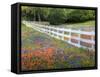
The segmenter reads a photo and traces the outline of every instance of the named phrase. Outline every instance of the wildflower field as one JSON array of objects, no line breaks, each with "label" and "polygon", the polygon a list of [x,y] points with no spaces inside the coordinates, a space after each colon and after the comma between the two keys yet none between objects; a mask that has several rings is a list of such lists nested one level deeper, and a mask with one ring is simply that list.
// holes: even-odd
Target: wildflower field
[{"label": "wildflower field", "polygon": [[24,24],[21,25],[22,29],[21,36],[22,36],[21,43],[22,41],[21,56],[21,67],[22,65],[21,69],[25,71],[26,70],[38,70],[55,69],[71,68],[86,67],[93,67],[95,64],[95,52],[86,50],[84,49],[75,47],[63,41],[56,39],[53,38],[47,35],[34,30],[34,29],[28,27]]}]

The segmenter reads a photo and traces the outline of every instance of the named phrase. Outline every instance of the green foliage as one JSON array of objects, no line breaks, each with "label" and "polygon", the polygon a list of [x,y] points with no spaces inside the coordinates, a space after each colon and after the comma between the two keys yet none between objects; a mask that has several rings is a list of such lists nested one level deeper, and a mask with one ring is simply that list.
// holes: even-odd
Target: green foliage
[{"label": "green foliage", "polygon": [[94,10],[90,10],[76,9],[70,9],[56,8],[49,8],[41,7],[43,8],[39,7],[32,7],[22,6],[21,10],[22,8],[22,18],[23,20],[38,21],[47,21],[51,24],[54,25],[58,25],[66,23],[71,23],[82,22],[90,20],[94,20],[95,18],[95,11]]},{"label": "green foliage", "polygon": [[48,8],[43,8],[37,7],[39,8],[35,7],[30,7],[24,6],[20,9],[22,9],[22,19],[25,20],[30,20],[33,21],[31,20],[37,21],[41,21],[39,20],[46,21],[48,16],[49,12]]},{"label": "green foliage", "polygon": [[50,12],[49,17],[48,15],[48,20],[50,23],[51,24],[57,25],[61,24],[65,22],[65,17],[64,10],[60,9],[52,9]]},{"label": "green foliage", "polygon": [[71,13],[69,13],[67,17],[68,17],[67,22],[80,22],[89,20],[93,20],[95,18],[94,15],[94,11],[90,10],[76,10],[72,11]]}]

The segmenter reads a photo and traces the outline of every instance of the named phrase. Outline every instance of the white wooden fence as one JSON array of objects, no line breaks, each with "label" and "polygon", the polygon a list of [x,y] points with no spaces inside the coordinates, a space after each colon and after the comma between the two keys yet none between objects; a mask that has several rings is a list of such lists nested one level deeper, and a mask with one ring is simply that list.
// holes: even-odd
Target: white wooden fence
[{"label": "white wooden fence", "polygon": [[95,48],[95,31],[88,32],[79,30],[68,29],[56,27],[54,26],[41,25],[36,23],[27,21],[23,21],[23,23],[27,25],[28,27],[32,27],[34,29],[38,31],[46,34],[52,37],[56,38],[60,40],[62,40],[74,46],[79,47],[86,48],[87,49],[94,50]]}]

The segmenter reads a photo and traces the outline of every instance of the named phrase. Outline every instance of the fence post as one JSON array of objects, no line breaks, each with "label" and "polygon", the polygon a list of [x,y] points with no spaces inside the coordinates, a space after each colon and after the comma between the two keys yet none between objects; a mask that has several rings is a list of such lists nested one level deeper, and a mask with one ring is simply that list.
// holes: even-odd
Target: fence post
[{"label": "fence post", "polygon": [[59,30],[60,29],[56,28],[57,32],[56,31],[57,35],[58,40],[59,38],[59,34],[58,36],[59,32]]},{"label": "fence post", "polygon": [[[64,31],[62,29],[62,40],[64,40]],[[64,29],[64,28],[63,27],[63,29]]]},{"label": "fence post", "polygon": [[52,31],[50,30],[53,28],[49,27],[49,35],[51,36]]},{"label": "fence post", "polygon": [[[91,40],[94,41],[94,38],[92,34]],[[93,43],[91,48],[94,49],[94,46]]]},{"label": "fence post", "polygon": [[78,42],[78,46],[81,47],[80,43],[81,39],[80,34],[81,36],[81,30],[79,28],[79,30],[78,39],[79,37]]},{"label": "fence post", "polygon": [[69,41],[67,42],[71,43],[71,28],[69,31]]}]

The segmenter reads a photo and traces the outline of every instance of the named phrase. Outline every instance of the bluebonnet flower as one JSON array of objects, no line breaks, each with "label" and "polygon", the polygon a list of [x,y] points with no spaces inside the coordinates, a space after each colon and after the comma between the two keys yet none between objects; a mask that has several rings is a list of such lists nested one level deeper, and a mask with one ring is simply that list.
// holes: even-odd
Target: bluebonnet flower
[{"label": "bluebonnet flower", "polygon": [[69,56],[65,55],[64,56],[64,60],[68,60]]},{"label": "bluebonnet flower", "polygon": [[69,58],[68,64],[69,63],[71,67],[81,67],[81,60],[82,60],[80,56],[76,56],[78,57],[74,57],[73,59],[70,60]]}]

